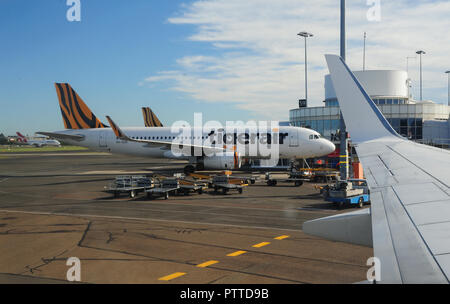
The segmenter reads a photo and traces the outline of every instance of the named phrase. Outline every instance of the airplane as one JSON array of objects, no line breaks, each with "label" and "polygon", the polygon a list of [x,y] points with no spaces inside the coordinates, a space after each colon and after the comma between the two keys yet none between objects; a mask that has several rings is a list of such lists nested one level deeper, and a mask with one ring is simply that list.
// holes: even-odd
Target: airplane
[{"label": "airplane", "polygon": [[[188,129],[181,127],[177,132],[170,127],[134,127],[120,128],[108,117],[111,128],[101,122],[92,112],[68,83],[55,83],[65,130],[54,132],[37,132],[40,134],[57,138],[70,144],[87,147],[93,150],[136,156],[185,160],[190,162],[185,168],[186,173],[204,169],[225,170],[239,169],[242,163],[242,158],[253,157],[245,151],[235,151],[236,139],[244,138],[246,148],[250,142],[260,143],[265,140],[269,145],[273,140],[274,144],[278,143],[279,150],[278,155],[272,156],[277,158],[300,159],[325,156],[335,151],[335,145],[324,138],[316,131],[304,128],[287,126],[279,126],[272,135],[270,132],[260,134],[257,129],[221,129],[194,127]],[[268,156],[261,154],[259,149],[254,157],[260,159]],[[222,140],[230,137],[235,139],[227,148],[228,141]],[[186,150],[197,150],[196,154],[184,152]],[[182,150],[184,153],[174,153],[174,151]]]},{"label": "airplane", "polygon": [[380,262],[369,263],[375,266],[375,277],[367,280],[376,283],[449,283],[450,269],[450,151],[413,142],[396,133],[341,57],[334,55],[326,55],[326,59],[331,76],[332,81],[347,128],[364,169],[370,192],[371,207],[360,211],[305,222],[302,229],[305,233],[333,240],[368,246],[373,246],[374,256]]},{"label": "airplane", "polygon": [[37,147],[48,146],[61,146],[61,144],[59,141],[55,140],[48,139],[44,138],[40,139],[35,139],[31,140],[26,137],[19,132],[15,132],[18,136],[17,142],[27,145],[32,145]]},{"label": "airplane", "polygon": [[163,127],[163,125],[154,112],[148,107],[142,107],[142,111],[145,125],[147,127]]}]

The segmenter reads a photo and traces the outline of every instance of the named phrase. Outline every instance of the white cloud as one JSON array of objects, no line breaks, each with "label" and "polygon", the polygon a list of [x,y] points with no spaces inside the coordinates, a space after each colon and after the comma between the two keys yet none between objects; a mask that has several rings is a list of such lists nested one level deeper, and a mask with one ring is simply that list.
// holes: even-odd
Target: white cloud
[{"label": "white cloud", "polygon": [[[184,5],[178,15],[169,19],[169,23],[195,25],[195,32],[188,39],[194,42],[206,42],[215,47],[217,52],[184,57],[177,60],[178,69],[160,72],[145,79],[144,83],[170,81],[171,89],[185,93],[200,101],[209,102],[228,102],[252,112],[262,118],[287,119],[288,110],[295,107],[298,99],[304,97],[304,41],[295,34],[304,30],[314,33],[315,37],[308,39],[309,91],[310,105],[321,105],[324,98],[323,77],[328,73],[323,54],[339,52],[339,0],[318,0],[314,1],[300,0],[203,0]],[[347,60],[351,68],[362,69],[362,39],[364,30],[368,32],[367,69],[406,69],[406,56],[414,56],[417,49],[427,50],[424,60],[424,84],[435,95],[426,98],[442,98],[446,92],[446,79],[443,72],[450,67],[448,56],[450,45],[446,35],[450,25],[450,1],[381,1],[381,22],[368,22],[366,18],[368,8],[365,1],[347,1],[347,35],[348,47]],[[409,68],[415,85],[418,81],[417,62],[412,61]]]}]

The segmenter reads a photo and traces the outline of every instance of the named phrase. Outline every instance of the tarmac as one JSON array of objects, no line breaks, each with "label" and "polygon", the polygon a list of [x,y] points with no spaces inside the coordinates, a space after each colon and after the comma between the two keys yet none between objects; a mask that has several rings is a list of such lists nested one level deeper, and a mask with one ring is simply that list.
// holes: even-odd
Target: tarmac
[{"label": "tarmac", "polygon": [[142,195],[134,199],[124,196],[114,199],[111,194],[103,192],[104,188],[116,175],[157,173],[167,175],[182,171],[184,162],[145,158],[137,158],[89,152],[52,153],[21,153],[0,155],[0,283],[66,283],[69,268],[66,264],[69,257],[77,257],[80,261],[81,283],[119,283],[194,284],[200,283],[245,284],[353,283],[365,280],[368,268],[365,261],[374,254],[372,248],[324,240],[304,234],[301,229],[305,221],[352,210],[337,210],[335,206],[323,200],[311,182],[299,187],[283,183],[271,188],[262,181],[245,188],[243,193],[214,194],[211,190],[201,195],[175,196],[165,199],[148,200]]}]

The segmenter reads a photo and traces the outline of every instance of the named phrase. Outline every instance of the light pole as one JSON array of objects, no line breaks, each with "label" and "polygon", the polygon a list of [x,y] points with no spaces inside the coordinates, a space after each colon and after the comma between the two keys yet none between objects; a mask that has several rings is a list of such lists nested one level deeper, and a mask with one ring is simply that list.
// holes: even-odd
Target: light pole
[{"label": "light pole", "polygon": [[303,37],[304,37],[305,47],[305,96],[306,104],[308,101],[308,89],[307,70],[307,38],[312,37],[313,37],[313,34],[306,32],[301,32],[297,35]]},{"label": "light pole", "polygon": [[346,7],[346,2],[345,0],[341,0],[340,3],[341,20],[340,21],[340,55],[343,60],[346,61],[346,13],[345,15]]},{"label": "light pole", "polygon": [[448,106],[450,106],[450,70],[449,70],[445,72],[448,76]]},{"label": "light pole", "polygon": [[[344,119],[341,110],[340,113],[340,163],[340,180],[347,180],[349,176],[349,171],[348,154],[348,143],[346,127]],[[340,55],[343,60],[346,61],[346,0],[340,0],[340,46]]]},{"label": "light pole", "polygon": [[422,88],[422,54],[427,54],[424,51],[420,50],[416,52],[420,57],[420,100],[423,101]]},{"label": "light pole", "polygon": [[365,71],[366,54],[366,41],[367,35],[365,31],[364,34],[364,40],[363,55],[363,71]]}]

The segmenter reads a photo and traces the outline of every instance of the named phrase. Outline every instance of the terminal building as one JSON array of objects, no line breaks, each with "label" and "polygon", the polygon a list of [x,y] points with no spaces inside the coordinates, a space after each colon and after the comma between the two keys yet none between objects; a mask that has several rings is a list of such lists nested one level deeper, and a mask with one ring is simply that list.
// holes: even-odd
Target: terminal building
[{"label": "terminal building", "polygon": [[[354,72],[355,75],[392,126],[399,134],[411,140],[444,148],[449,148],[450,128],[449,113],[450,106],[442,104],[438,104],[431,101],[414,101],[410,94],[411,82],[406,71],[386,70],[367,70]],[[340,112],[337,98],[332,83],[330,75],[325,75],[325,105],[321,107],[302,107],[290,110],[289,120],[291,125],[311,128],[322,134],[325,138],[329,139],[337,144],[340,139]]]}]

